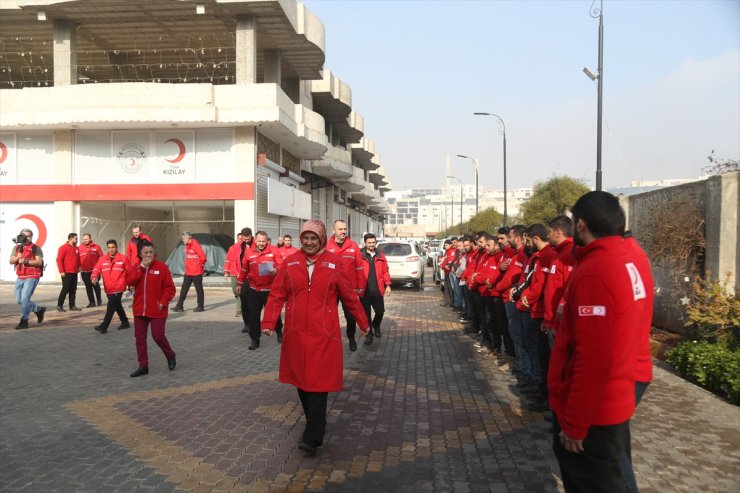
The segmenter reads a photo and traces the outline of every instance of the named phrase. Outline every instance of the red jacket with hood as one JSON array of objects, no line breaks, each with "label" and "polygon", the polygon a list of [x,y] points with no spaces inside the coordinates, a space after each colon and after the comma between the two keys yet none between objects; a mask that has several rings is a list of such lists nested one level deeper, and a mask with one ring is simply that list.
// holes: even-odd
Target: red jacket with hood
[{"label": "red jacket with hood", "polygon": [[128,258],[119,252],[112,258],[107,254],[100,258],[92,271],[91,278],[92,282],[97,282],[102,276],[105,292],[109,295],[125,291],[127,286],[126,279],[127,273],[131,268],[131,264]]},{"label": "red jacket with hood", "polygon": [[149,236],[142,232],[140,233],[138,238],[132,236],[126,247],[126,255],[129,259],[132,264],[134,264],[138,258],[138,245],[141,241],[145,240],[153,244],[152,240]]},{"label": "red jacket with hood", "polygon": [[556,331],[559,323],[557,312],[562,299],[565,285],[572,271],[575,264],[575,258],[573,252],[574,243],[572,238],[567,238],[554,248],[556,256],[550,267],[545,285],[544,298],[545,309],[543,322],[546,327],[551,330]]},{"label": "red jacket with hood", "polygon": [[387,260],[383,252],[376,249],[374,257],[367,253],[366,247],[361,249],[361,254],[363,262],[364,275],[367,280],[370,270],[370,266],[369,262],[374,262],[375,266],[375,274],[378,287],[381,296],[385,296],[385,290],[386,286],[390,286],[391,282]]},{"label": "red jacket with hood", "polygon": [[361,291],[365,289],[367,281],[364,271],[360,248],[351,238],[347,237],[341,247],[337,244],[334,236],[331,236],[326,245],[326,251],[337,255],[340,259],[339,270],[345,275],[353,289],[357,289]]},{"label": "red jacket with hood", "polygon": [[645,293],[642,285],[639,292],[634,289],[631,277],[636,270],[628,265],[633,261],[627,256],[621,235],[597,239],[576,251],[577,265],[570,278],[566,292],[563,315],[551,356],[548,377],[549,402],[564,432],[573,439],[580,440],[585,438],[591,426],[604,426],[620,424],[631,418],[635,408],[635,370],[640,336],[642,331],[637,301]]},{"label": "red jacket with hood", "polygon": [[[132,308],[134,316],[143,316],[151,318],[168,318],[168,305],[175,295],[176,291],[170,270],[165,263],[155,258],[148,268],[143,268],[140,262],[129,269],[126,278],[126,283],[134,288],[134,296]],[[162,309],[158,308],[161,303]]]},{"label": "red jacket with hood", "polygon": [[185,275],[190,276],[196,276],[203,275],[204,271],[204,266],[207,261],[207,257],[200,244],[195,238],[190,238],[190,241],[184,245],[184,259]]}]

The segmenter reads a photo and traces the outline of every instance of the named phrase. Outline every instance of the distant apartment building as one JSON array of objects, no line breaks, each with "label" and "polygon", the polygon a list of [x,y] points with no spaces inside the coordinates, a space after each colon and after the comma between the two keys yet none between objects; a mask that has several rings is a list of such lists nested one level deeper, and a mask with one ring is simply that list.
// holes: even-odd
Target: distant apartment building
[{"label": "distant apartment building", "polygon": [[[476,213],[476,201],[475,186],[464,184],[441,188],[414,189],[388,192],[386,196],[390,210],[386,217],[385,237],[431,237],[453,225],[469,221]],[[504,212],[504,194],[502,190],[480,189],[478,210],[482,211],[492,207],[499,212]],[[533,188],[521,188],[507,191],[507,208],[509,217],[518,214],[521,204],[531,196]]]}]

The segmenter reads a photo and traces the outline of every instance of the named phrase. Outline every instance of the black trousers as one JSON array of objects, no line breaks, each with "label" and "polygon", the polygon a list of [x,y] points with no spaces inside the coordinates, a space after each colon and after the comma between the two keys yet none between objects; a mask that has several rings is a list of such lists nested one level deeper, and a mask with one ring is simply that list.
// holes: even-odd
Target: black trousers
[{"label": "black trousers", "polygon": [[307,444],[315,447],[322,446],[326,427],[326,413],[328,392],[308,392],[298,388],[298,392],[302,405],[306,419],[306,426],[303,434],[302,441]]},{"label": "black trousers", "polygon": [[354,339],[356,331],[356,321],[347,308],[345,304],[338,298],[338,303],[341,303],[344,315],[347,322],[346,334],[349,339]]},{"label": "black trousers", "polygon": [[[371,326],[371,327],[376,329],[380,327],[384,314],[384,299],[378,289],[374,289],[372,290],[366,290],[363,296],[360,300],[365,311],[367,319]],[[371,319],[371,307],[374,312],[374,318]]]},{"label": "black trousers", "polygon": [[241,306],[241,313],[243,321],[245,327],[249,327],[251,322],[248,302],[249,284],[244,283],[239,294],[239,298]]},{"label": "black trousers", "polygon": [[559,435],[561,429],[555,415],[553,430],[553,449],[559,464],[564,487],[567,493],[603,493],[622,492],[625,487],[625,479],[620,464],[626,452],[630,439],[629,421],[615,425],[605,426],[591,426],[583,443],[584,452],[578,454],[569,452],[561,445]]},{"label": "black trousers", "polygon": [[183,282],[179,298],[176,306],[182,308],[192,283],[195,287],[197,298],[197,307],[203,307],[204,303],[204,292],[202,284],[202,275],[192,276],[184,275]]},{"label": "black trousers", "polygon": [[57,306],[63,307],[67,295],[69,295],[69,307],[76,307],[76,292],[78,280],[77,273],[65,273],[64,277],[62,277],[62,288],[59,295]]},{"label": "black trousers", "polygon": [[507,355],[511,356],[515,355],[514,345],[509,333],[508,326],[508,319],[505,308],[505,305],[501,297],[493,297],[494,317],[492,325],[493,349],[500,351],[503,347]]},{"label": "black trousers", "polygon": [[124,292],[119,292],[121,293],[108,294],[107,306],[104,318],[100,326],[106,329],[108,328],[113,318],[113,314],[117,314],[122,324],[128,324],[129,322],[126,314],[121,302]]},{"label": "black trousers", "polygon": [[475,327],[481,331],[482,337],[486,337],[487,333],[486,320],[486,316],[484,300],[477,289],[468,289],[471,309],[473,316],[472,320]]},{"label": "black trousers", "polygon": [[88,299],[90,304],[102,304],[101,289],[99,284],[93,284],[91,280],[91,271],[86,272],[82,271],[81,275],[86,291]]},{"label": "black trousers", "polygon": [[[269,290],[267,291],[257,291],[251,288],[246,288],[247,294],[247,303],[250,320],[248,324],[250,338],[258,341],[261,336],[260,316],[270,294]],[[278,316],[278,318],[275,329],[278,336],[282,336],[282,329],[283,325],[281,316]]]},{"label": "black trousers", "polygon": [[492,296],[480,296],[482,311],[482,316],[485,321],[486,322],[481,324],[482,343],[489,349],[493,349],[493,329],[495,313],[494,312],[494,304]]}]

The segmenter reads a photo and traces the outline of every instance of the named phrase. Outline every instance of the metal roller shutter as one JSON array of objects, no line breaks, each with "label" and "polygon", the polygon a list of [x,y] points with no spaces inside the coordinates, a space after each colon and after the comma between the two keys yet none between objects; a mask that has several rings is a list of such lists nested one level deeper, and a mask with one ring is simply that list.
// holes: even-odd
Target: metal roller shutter
[{"label": "metal roller shutter", "polygon": [[264,168],[257,168],[256,172],[257,176],[256,182],[255,205],[255,212],[256,222],[254,232],[264,230],[273,240],[275,244],[280,231],[280,216],[267,213],[267,194],[268,186],[267,182],[270,176],[277,178],[277,174],[273,174],[268,170]]}]

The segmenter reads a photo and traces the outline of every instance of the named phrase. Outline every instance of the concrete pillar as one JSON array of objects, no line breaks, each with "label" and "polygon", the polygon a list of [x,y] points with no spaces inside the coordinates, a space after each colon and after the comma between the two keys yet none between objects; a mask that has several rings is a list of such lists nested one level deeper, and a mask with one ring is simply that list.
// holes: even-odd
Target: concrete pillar
[{"label": "concrete pillar", "polygon": [[740,212],[740,205],[738,191],[740,176],[740,172],[713,176],[707,179],[706,228],[706,241],[705,264],[706,270],[711,273],[711,279],[724,282],[728,273],[730,274],[727,289],[729,295],[740,292],[738,269],[740,269],[740,249],[738,245],[740,238],[740,223],[738,219]]},{"label": "concrete pillar", "polygon": [[257,65],[257,52],[256,19],[254,15],[242,15],[236,17],[236,84],[251,84],[256,83]]},{"label": "concrete pillar", "polygon": [[[257,152],[256,147],[256,127],[237,127],[235,130],[235,171],[236,181],[241,183],[245,182],[254,184],[254,188],[256,189],[255,177],[256,157]],[[254,233],[256,223],[254,198],[251,200],[235,200],[234,209],[234,235],[244,227],[251,227]]]},{"label": "concrete pillar", "polygon": [[63,86],[77,84],[77,78],[76,67],[77,63],[76,42],[76,24],[66,20],[54,20],[53,38],[54,86]]},{"label": "concrete pillar", "polygon": [[[55,227],[58,238],[49,238],[47,242],[50,251],[45,252],[47,260],[47,264],[51,267],[48,272],[53,275],[55,281],[62,281],[53,259],[56,257],[56,248],[67,241],[67,234],[73,232],[80,234],[76,229],[79,224],[78,215],[78,205],[72,201],[55,201]],[[54,165],[55,183],[59,185],[66,185],[73,184],[72,166],[73,158],[73,131],[63,130],[54,132],[53,146],[54,150]]]},{"label": "concrete pillar", "polygon": [[282,89],[295,104],[300,104],[300,83],[301,81],[297,78],[288,78],[282,80]]},{"label": "concrete pillar", "polygon": [[264,83],[274,83],[280,86],[282,85],[281,68],[281,54],[279,50],[264,50]]}]

